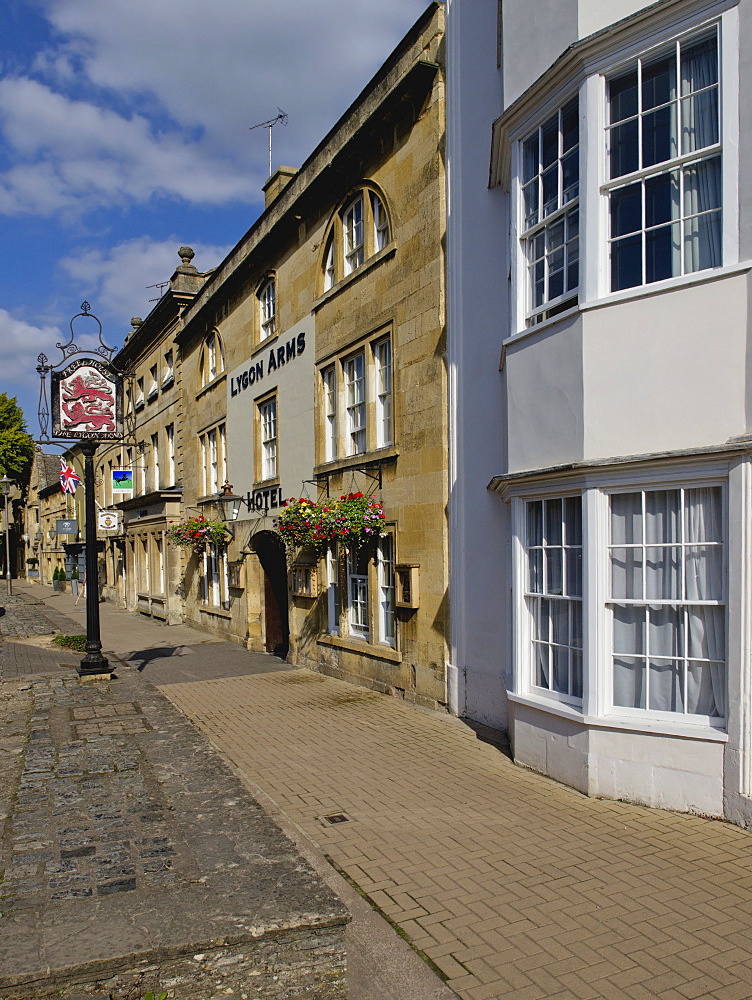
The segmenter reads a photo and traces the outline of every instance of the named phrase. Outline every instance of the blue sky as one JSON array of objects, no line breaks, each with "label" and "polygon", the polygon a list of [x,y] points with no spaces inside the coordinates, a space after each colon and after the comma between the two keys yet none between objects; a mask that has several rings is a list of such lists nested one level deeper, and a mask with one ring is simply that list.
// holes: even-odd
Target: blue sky
[{"label": "blue sky", "polygon": [[85,298],[103,323],[108,344],[120,346],[134,314],[146,317],[159,290],[146,287],[167,280],[179,261],[176,252],[181,243],[193,246],[201,271],[216,265],[262,211],[262,186],[268,174],[267,131],[248,127],[273,117],[281,107],[289,116],[289,124],[274,129],[274,164],[300,165],[355,97],[426,6],[427,0],[220,0],[0,0],[0,282],[0,390],[19,397],[31,432],[36,435],[37,354],[58,355],[54,347]]}]

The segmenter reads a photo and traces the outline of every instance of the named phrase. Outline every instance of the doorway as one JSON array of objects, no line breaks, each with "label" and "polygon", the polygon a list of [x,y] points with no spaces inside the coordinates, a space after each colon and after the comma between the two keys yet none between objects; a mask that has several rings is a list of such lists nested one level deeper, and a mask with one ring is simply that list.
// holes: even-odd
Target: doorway
[{"label": "doorway", "polygon": [[285,660],[289,650],[289,627],[287,569],[285,546],[278,534],[271,531],[262,531],[253,536],[251,544],[258,557],[264,576],[264,608],[265,650]]}]

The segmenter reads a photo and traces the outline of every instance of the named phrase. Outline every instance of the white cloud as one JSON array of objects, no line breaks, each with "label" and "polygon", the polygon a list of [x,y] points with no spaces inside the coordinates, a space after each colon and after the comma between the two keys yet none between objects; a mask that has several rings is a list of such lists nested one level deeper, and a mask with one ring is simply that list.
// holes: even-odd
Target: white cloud
[{"label": "white cloud", "polygon": [[258,193],[262,175],[252,177],[238,165],[221,159],[204,143],[190,143],[175,132],[155,136],[148,120],[139,114],[126,118],[112,111],[83,101],[74,101],[29,78],[11,78],[0,81],[0,117],[9,146],[26,162],[0,176],[0,209],[8,214],[31,212],[41,214],[78,205],[81,209],[147,201],[155,195],[168,195],[198,204],[214,204],[236,199],[249,200]]},{"label": "white cloud", "polygon": [[59,43],[37,54],[32,69],[47,82],[19,77],[0,82],[0,123],[17,166],[0,178],[0,211],[44,214],[63,209],[143,203],[155,194],[182,199],[194,205],[255,200],[268,173],[266,132],[248,127],[275,115],[278,105],[291,115],[288,127],[274,129],[275,161],[299,166],[354,98],[425,5],[424,0],[323,0],[315,5],[308,0],[216,0],[211,5],[202,0],[131,0],[127,3],[103,3],[99,0],[41,0],[42,8],[59,33]]},{"label": "white cloud", "polygon": [[[60,260],[60,267],[81,296],[91,303],[93,312],[109,321],[104,338],[109,345],[122,344],[123,337],[130,331],[129,320],[134,314],[145,318],[154,306],[153,299],[159,298],[163,289],[148,286],[167,281],[180,263],[177,251],[182,242],[176,237],[158,241],[147,237],[130,239],[108,249],[89,249],[72,254]],[[192,243],[196,255],[193,262],[200,271],[206,271],[220,263],[232,247]]]},{"label": "white cloud", "polygon": [[41,352],[51,359],[57,353],[55,345],[62,340],[62,330],[55,326],[40,326],[15,317],[5,309],[0,309],[0,370],[2,374],[1,390],[19,397],[24,407],[27,422],[31,427],[35,414],[29,413],[29,405],[39,387],[39,377],[36,371],[37,357]]}]

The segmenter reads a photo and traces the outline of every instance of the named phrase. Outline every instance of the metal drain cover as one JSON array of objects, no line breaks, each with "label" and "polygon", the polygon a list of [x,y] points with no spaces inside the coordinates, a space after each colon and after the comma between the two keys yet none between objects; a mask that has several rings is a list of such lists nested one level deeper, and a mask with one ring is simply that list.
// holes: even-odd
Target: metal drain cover
[{"label": "metal drain cover", "polygon": [[329,825],[333,825],[350,822],[350,818],[344,813],[333,813],[335,814],[330,814],[323,817],[323,821]]}]

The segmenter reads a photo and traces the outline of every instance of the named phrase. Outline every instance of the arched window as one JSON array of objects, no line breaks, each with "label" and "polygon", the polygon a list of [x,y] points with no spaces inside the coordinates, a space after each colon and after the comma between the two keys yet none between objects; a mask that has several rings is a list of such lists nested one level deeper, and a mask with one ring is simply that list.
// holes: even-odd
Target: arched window
[{"label": "arched window", "polygon": [[258,293],[259,307],[259,318],[260,340],[264,340],[276,334],[276,281],[274,277],[270,277],[261,287]]},{"label": "arched window", "polygon": [[322,261],[322,291],[327,291],[340,281],[354,273],[376,254],[388,247],[392,239],[392,229],[384,198],[371,187],[366,185],[348,198],[334,216],[325,240]]},{"label": "arched window", "polygon": [[220,375],[225,369],[224,351],[222,341],[218,331],[214,330],[209,333],[206,339],[203,350],[201,365],[202,385],[207,385]]}]

